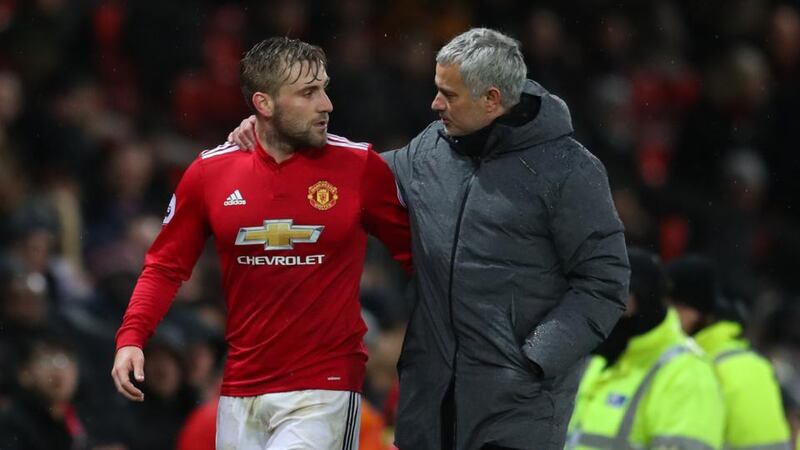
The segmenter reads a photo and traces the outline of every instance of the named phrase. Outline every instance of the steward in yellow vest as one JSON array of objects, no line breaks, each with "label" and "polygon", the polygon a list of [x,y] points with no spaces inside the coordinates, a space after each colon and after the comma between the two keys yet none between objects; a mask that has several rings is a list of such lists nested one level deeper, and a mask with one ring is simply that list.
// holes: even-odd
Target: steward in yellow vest
[{"label": "steward in yellow vest", "polygon": [[790,434],[781,399],[780,388],[771,365],[769,361],[751,349],[749,342],[742,337],[743,326],[737,322],[741,317],[732,301],[724,299],[716,282],[715,265],[707,258],[697,255],[688,255],[669,264],[666,269],[671,283],[670,301],[678,312],[684,330],[693,336],[698,345],[705,351],[713,365],[722,388],[726,413],[724,444],[726,449],[737,450],[790,450]]},{"label": "steward in yellow vest", "polygon": [[664,273],[656,256],[639,249],[630,249],[631,277],[631,293],[626,313],[606,341],[599,347],[582,380],[570,426],[566,449],[594,449],[617,450],[637,449],[712,450],[721,448],[724,422],[722,400],[718,383],[712,367],[700,350],[682,331],[676,311],[667,309],[665,301],[666,285]]}]

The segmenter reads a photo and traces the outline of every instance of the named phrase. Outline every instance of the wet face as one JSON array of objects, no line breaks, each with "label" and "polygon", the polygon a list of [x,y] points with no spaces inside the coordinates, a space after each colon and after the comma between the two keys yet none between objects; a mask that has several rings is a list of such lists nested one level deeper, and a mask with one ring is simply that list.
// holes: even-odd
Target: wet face
[{"label": "wet face", "polygon": [[288,79],[291,83],[283,84],[275,96],[272,123],[277,138],[285,142],[295,149],[301,149],[307,147],[321,148],[326,143],[329,115],[333,108],[332,104],[325,90],[330,80],[324,67],[315,74],[313,70],[308,70],[308,62],[295,64]]},{"label": "wet face", "polygon": [[439,114],[448,135],[456,137],[472,133],[490,124],[493,119],[491,102],[485,94],[474,99],[465,83],[460,72],[460,66],[455,64],[445,65],[436,65],[435,81],[437,92],[431,105],[432,109]]}]

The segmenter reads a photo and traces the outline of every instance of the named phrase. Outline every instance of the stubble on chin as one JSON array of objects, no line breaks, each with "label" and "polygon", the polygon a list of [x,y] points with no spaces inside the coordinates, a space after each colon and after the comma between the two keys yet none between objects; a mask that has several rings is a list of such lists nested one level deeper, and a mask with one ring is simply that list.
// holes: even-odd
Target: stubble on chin
[{"label": "stubble on chin", "polygon": [[317,149],[324,147],[327,142],[327,131],[320,132],[315,130],[312,124],[312,126],[308,128],[301,138],[298,135],[297,143],[304,147],[316,148]]},{"label": "stubble on chin", "polygon": [[315,148],[323,148],[327,141],[327,131],[324,131],[324,132],[317,134],[312,133],[313,139],[312,143],[311,141],[311,146]]},{"label": "stubble on chin", "polygon": [[281,139],[289,145],[294,151],[301,151],[308,148],[321,148],[327,143],[327,132],[322,133],[316,132],[311,127],[303,132],[299,133],[298,132],[292,133],[281,130]]}]

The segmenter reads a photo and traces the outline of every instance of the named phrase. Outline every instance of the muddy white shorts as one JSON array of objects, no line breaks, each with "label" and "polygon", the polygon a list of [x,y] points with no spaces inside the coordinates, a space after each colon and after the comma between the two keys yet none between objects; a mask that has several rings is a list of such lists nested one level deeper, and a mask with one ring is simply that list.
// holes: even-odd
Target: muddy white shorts
[{"label": "muddy white shorts", "polygon": [[312,390],[265,394],[252,397],[235,397],[221,396],[217,415],[216,450],[358,450],[360,421],[360,394],[347,391]]}]

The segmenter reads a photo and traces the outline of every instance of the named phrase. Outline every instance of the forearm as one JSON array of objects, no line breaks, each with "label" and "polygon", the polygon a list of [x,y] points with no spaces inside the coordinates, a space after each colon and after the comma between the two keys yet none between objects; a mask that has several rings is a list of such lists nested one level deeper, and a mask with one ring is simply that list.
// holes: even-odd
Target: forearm
[{"label": "forearm", "polygon": [[145,267],[136,285],[116,337],[116,349],[127,346],[143,347],[146,341],[154,332],[158,324],[166,314],[181,283],[176,277],[169,276],[167,272],[155,265],[150,265]]}]

